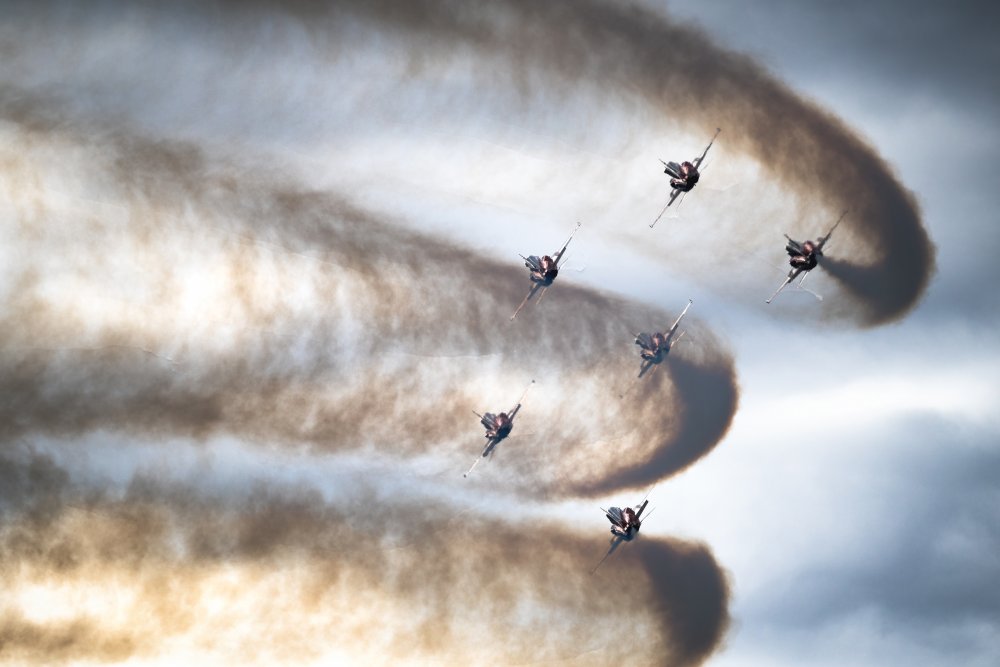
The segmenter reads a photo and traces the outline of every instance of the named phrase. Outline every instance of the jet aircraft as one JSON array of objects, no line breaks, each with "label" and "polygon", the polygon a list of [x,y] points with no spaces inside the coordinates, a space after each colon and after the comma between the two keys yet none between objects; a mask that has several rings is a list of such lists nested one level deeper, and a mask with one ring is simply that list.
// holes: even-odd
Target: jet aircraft
[{"label": "jet aircraft", "polygon": [[463,477],[467,477],[482,459],[491,456],[496,446],[509,435],[513,427],[513,421],[520,409],[524,398],[534,381],[532,380],[514,407],[507,412],[479,414],[473,411],[480,419],[480,423],[486,430],[484,436],[487,441],[483,451]]},{"label": "jet aircraft", "polygon": [[848,211],[844,210],[829,232],[824,236],[820,236],[816,242],[809,240],[801,243],[792,239],[786,234],[786,251],[789,256],[789,263],[791,267],[785,280],[765,303],[769,304],[783,289],[802,274],[802,278],[795,287],[813,294],[817,299],[822,300],[821,296],[803,287],[802,284],[810,271],[818,265],[819,258],[823,256],[823,249],[833,232],[844,218]]},{"label": "jet aircraft", "polygon": [[553,257],[546,255],[540,257],[533,255],[527,257],[521,256],[525,263],[525,267],[529,269],[529,277],[532,283],[529,292],[513,314],[510,319],[514,320],[519,313],[536,292],[542,290],[538,298],[539,303],[547,289],[551,285],[559,274],[560,264],[564,259],[566,250],[575,233],[580,228],[581,223],[577,221],[577,226],[563,247]]},{"label": "jet aircraft", "polygon": [[630,542],[637,536],[641,526],[642,520],[641,516],[648,504],[648,494],[640,505],[634,508],[630,507],[623,508],[613,507],[607,510],[602,510],[611,524],[610,531],[612,535],[609,550],[594,569],[592,574],[610,557],[623,542]]},{"label": "jet aircraft", "polygon": [[653,228],[660,218],[679,196],[683,199],[683,195],[693,189],[700,179],[700,168],[709,151],[722,128],[717,128],[716,132],[701,156],[697,157],[693,160],[680,163],[660,160],[664,167],[664,173],[670,175],[672,191],[667,203],[656,218],[648,227]]},{"label": "jet aircraft", "polygon": [[677,334],[679,324],[693,302],[690,298],[688,303],[672,326],[666,332],[640,333],[636,335],[634,343],[640,347],[640,353],[642,360],[638,377],[640,378],[653,367],[663,361],[671,349],[683,336],[684,332]]}]

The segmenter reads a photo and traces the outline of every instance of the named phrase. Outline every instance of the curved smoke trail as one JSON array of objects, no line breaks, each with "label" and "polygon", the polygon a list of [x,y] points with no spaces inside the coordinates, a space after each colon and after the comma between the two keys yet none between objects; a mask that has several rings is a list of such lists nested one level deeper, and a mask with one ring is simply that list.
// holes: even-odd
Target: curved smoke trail
[{"label": "curved smoke trail", "polygon": [[[7,439],[37,431],[60,435],[112,428],[137,434],[204,438],[222,433],[260,442],[309,445],[317,451],[361,450],[371,446],[398,454],[442,454],[454,461],[455,472],[475,450],[480,430],[471,410],[504,410],[513,396],[498,396],[498,406],[478,405],[474,387],[497,374],[539,380],[515,435],[497,451],[518,450],[504,465],[505,485],[536,494],[593,494],[645,485],[679,471],[711,450],[725,433],[736,409],[738,393],[731,355],[692,319],[699,344],[679,346],[663,374],[654,374],[622,400],[618,396],[639,368],[629,326],[664,326],[672,316],[613,297],[561,284],[542,306],[529,308],[513,326],[506,318],[528,286],[521,268],[472,254],[443,241],[390,226],[332,194],[296,190],[279,179],[209,160],[195,147],[91,132],[87,162],[92,173],[111,172],[114,188],[104,193],[119,209],[116,214],[87,222],[85,237],[71,237],[74,285],[104,284],[107,260],[138,253],[146,259],[130,276],[133,289],[147,282],[156,299],[133,299],[118,286],[87,291],[108,303],[103,327],[81,336],[81,316],[73,305],[46,300],[46,281],[32,276],[37,262],[11,278],[18,286],[7,299],[0,327],[7,346],[1,383],[10,399],[0,409]],[[177,319],[188,307],[183,283],[192,269],[210,267],[218,294],[190,319]],[[21,205],[21,216],[38,215],[51,223],[89,216],[70,209]],[[24,234],[18,244],[30,258],[54,248],[51,236],[39,248]],[[285,290],[303,294],[302,305],[291,306]],[[171,247],[185,245],[182,268]],[[643,465],[617,473],[638,455]],[[221,334],[230,342],[222,348],[212,340]]]},{"label": "curved smoke trail", "polygon": [[[196,659],[253,664],[304,662],[340,652],[357,659],[412,663],[430,660],[466,664],[505,662],[573,660],[577,664],[630,663],[638,653],[661,664],[694,665],[710,652],[728,624],[726,580],[707,548],[676,540],[645,540],[618,558],[630,575],[609,582],[587,574],[597,556],[594,542],[553,523],[536,524],[529,530],[497,520],[455,513],[453,507],[403,498],[387,501],[362,490],[348,507],[325,502],[315,491],[260,482],[242,497],[214,497],[212,492],[139,475],[121,492],[81,487],[50,457],[26,449],[0,457],[0,550],[6,566],[0,576],[7,600],[20,602],[29,612],[0,614],[0,660],[41,664],[81,660],[112,661],[159,656],[182,638],[193,644]],[[87,612],[71,615],[59,608],[39,609],[35,600],[75,592],[88,597]],[[383,600],[390,599],[397,611],[387,614]],[[368,510],[375,510],[380,520],[372,522]],[[254,604],[237,612],[231,605]],[[624,635],[643,643],[621,642]],[[539,606],[530,612],[526,599]]]},{"label": "curved smoke trail", "polygon": [[[750,58],[715,46],[704,33],[632,4],[591,0],[536,3],[530,0],[504,0],[481,12],[458,0],[378,0],[374,2],[347,0],[335,3],[302,1],[288,6],[263,2],[252,5],[258,11],[288,12],[311,25],[337,26],[345,13],[366,18],[417,41],[413,58],[456,56],[456,44],[488,56],[491,76],[507,70],[514,89],[528,96],[552,84],[596,87],[607,92],[640,96],[671,119],[682,119],[708,137],[717,125],[725,128],[725,143],[756,159],[775,180],[812,206],[813,212],[851,209],[838,236],[836,253],[825,265],[861,311],[844,314],[870,327],[901,318],[918,303],[934,271],[934,248],[922,224],[917,202],[875,150],[830,112],[800,97]],[[801,231],[813,237],[826,231],[826,218],[819,216]],[[866,264],[852,259],[851,255],[873,256]],[[754,230],[737,230],[741,238],[753,238]]]},{"label": "curved smoke trail", "polygon": [[[502,458],[501,487],[544,496],[602,492],[644,483],[678,471],[716,445],[733,415],[737,393],[731,357],[705,332],[673,361],[689,369],[688,381],[669,382],[674,371],[655,374],[624,402],[616,397],[639,367],[624,321],[659,324],[671,321],[667,313],[569,285],[511,326],[506,317],[526,289],[523,271],[387,224],[335,195],[302,190],[280,178],[206,155],[198,147],[75,125],[47,103],[37,108],[24,97],[3,107],[3,118],[15,126],[13,150],[4,155],[13,216],[6,236],[21,258],[4,267],[12,288],[3,296],[0,437],[8,454],[0,463],[0,554],[19,568],[3,582],[16,604],[0,618],[0,658],[29,663],[153,657],[182,637],[222,660],[307,661],[339,649],[350,654],[451,660],[466,663],[573,657],[583,663],[630,659],[636,649],[617,640],[625,632],[646,635],[641,654],[669,664],[694,664],[709,654],[728,623],[726,579],[706,547],[672,540],[645,540],[616,561],[634,575],[609,589],[587,573],[600,555],[600,543],[549,523],[525,527],[469,515],[456,522],[454,508],[419,498],[383,499],[364,489],[351,497],[356,509],[326,502],[319,493],[262,482],[240,500],[139,474],[119,493],[76,484],[65,468],[16,444],[22,440],[115,432],[155,441],[233,435],[244,441],[295,447],[304,443],[317,453],[378,448],[397,458],[433,452],[448,460],[452,477],[466,465],[478,427],[468,415],[478,385],[526,368],[566,383],[556,391],[539,390],[526,410],[516,456]],[[713,434],[692,434],[685,400],[701,386],[730,396],[709,419],[722,426]],[[53,617],[36,609],[55,572],[58,588],[91,598],[90,612]],[[48,150],[76,155],[88,174],[73,186],[101,201],[89,202],[52,186],[80,166],[40,167]],[[642,473],[604,481],[634,450],[649,459]],[[366,626],[348,634],[336,620],[348,613],[394,629],[383,635]],[[101,593],[112,588],[127,598],[131,623],[122,624]],[[212,599],[269,610],[238,619],[213,607]],[[412,618],[387,619],[359,600],[382,598]],[[692,582],[715,613],[705,615],[673,577]],[[610,449],[593,433],[635,423]],[[497,623],[516,630],[513,637],[476,633]],[[210,642],[220,636],[243,638],[229,652]],[[525,621],[524,601],[531,600],[537,619]],[[567,425],[551,428],[545,415],[558,415]],[[378,524],[357,523],[373,511]]]}]

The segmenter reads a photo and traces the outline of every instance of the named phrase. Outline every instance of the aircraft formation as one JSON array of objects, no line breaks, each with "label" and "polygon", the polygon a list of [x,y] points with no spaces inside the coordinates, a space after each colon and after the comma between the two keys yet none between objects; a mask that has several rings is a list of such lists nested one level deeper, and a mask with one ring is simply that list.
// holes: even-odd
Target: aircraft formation
[{"label": "aircraft formation", "polygon": [[[849,211],[844,210],[826,235],[802,242],[797,241],[785,234],[787,255],[790,268],[785,279],[778,288],[764,303],[768,304],[800,276],[802,277],[793,289],[808,292],[821,301],[820,295],[802,286],[806,276],[818,265],[826,244]],[[553,255],[520,255],[529,272],[530,286],[527,294],[510,317],[512,322],[537,293],[536,306],[540,303],[548,288],[552,286],[565,262],[567,248],[582,224],[578,223],[563,246]],[[678,332],[679,325],[694,302],[690,300],[670,327],[663,331],[642,332],[635,335],[634,344],[639,347],[640,367],[635,380],[640,380],[657,369],[666,359],[673,346],[683,338],[685,331]],[[705,170],[704,160],[722,129],[718,127],[702,154],[689,161],[677,162],[660,160],[670,180],[671,191],[667,203],[649,226],[653,228],[669,207],[675,203],[680,207],[686,194],[694,189]],[[642,516],[648,505],[648,494],[636,507],[611,507],[603,511],[610,524],[611,539],[608,551],[591,573],[596,571],[623,543],[630,542],[637,537],[643,520]],[[505,412],[476,414],[485,430],[486,443],[482,452],[463,477],[468,477],[481,460],[491,457],[500,443],[509,436],[528,390],[535,383],[531,381],[514,406]]]}]

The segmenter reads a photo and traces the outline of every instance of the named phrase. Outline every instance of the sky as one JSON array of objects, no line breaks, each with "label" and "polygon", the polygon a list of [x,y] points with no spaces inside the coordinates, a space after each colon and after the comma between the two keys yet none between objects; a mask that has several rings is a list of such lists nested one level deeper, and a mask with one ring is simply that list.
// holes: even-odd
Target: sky
[{"label": "sky", "polygon": [[[0,664],[341,664],[990,665],[1000,649],[1000,366],[996,257],[1000,131],[996,126],[999,11],[987,3],[800,3],[554,1],[219,2],[2,2],[0,86],[0,413]],[[784,239],[823,235],[847,211],[808,287],[763,304],[783,278]],[[519,255],[554,253],[579,223],[564,269],[544,298],[509,320],[529,285]],[[634,334],[668,326],[691,298],[685,337],[657,371],[639,381]],[[700,185],[650,229],[669,192],[659,159],[690,159],[702,151],[719,126]],[[637,504],[648,492],[652,511],[640,534],[591,575],[610,538],[600,507]],[[509,409],[533,379],[510,438],[463,480],[483,446],[476,412]]]}]

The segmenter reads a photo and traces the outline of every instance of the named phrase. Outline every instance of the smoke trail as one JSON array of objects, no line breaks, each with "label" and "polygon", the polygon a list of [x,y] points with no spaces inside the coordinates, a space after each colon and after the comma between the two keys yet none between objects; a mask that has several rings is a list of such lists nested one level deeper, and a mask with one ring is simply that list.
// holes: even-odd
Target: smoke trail
[{"label": "smoke trail", "polygon": [[[467,465],[469,410],[507,407],[506,387],[521,386],[525,375],[546,376],[512,439],[502,486],[543,495],[605,491],[672,474],[711,450],[730,423],[737,396],[731,357],[706,336],[695,353],[683,350],[624,404],[613,398],[638,365],[625,321],[651,326],[672,320],[666,313],[560,283],[546,303],[513,326],[499,327],[528,286],[519,267],[491,261],[424,235],[402,231],[337,195],[309,191],[261,169],[207,157],[200,147],[82,125],[8,87],[0,103],[17,141],[6,145],[3,176],[15,207],[5,234],[13,241],[2,298],[0,440],[114,430],[154,439],[234,434],[246,441],[309,447],[314,451],[379,450],[398,457],[437,451]],[[690,665],[703,659],[726,630],[728,594],[724,578],[707,548],[680,542],[640,540],[618,557],[619,580],[610,588],[584,574],[604,550],[557,525],[513,526],[478,516],[457,521],[451,508],[403,497],[389,502],[363,493],[352,507],[327,503],[315,492],[260,485],[239,499],[139,476],[123,494],[74,488],[53,462],[34,456],[22,467],[0,459],[0,477],[10,481],[1,495],[0,557],[16,566],[1,573],[9,607],[0,618],[0,657],[17,661],[110,660],[170,652],[180,645],[224,661],[306,661],[339,649],[354,659],[441,659],[465,664],[570,659],[586,664],[637,659],[621,636],[642,638],[640,661]],[[87,601],[54,615],[45,601],[64,593]],[[71,210],[80,194],[104,200],[81,211]]]},{"label": "smoke trail", "polygon": [[[508,0],[490,5],[489,11],[451,0],[353,2],[349,0],[332,4],[303,1],[289,6],[255,2],[256,11],[283,11],[299,17],[315,31],[329,30],[343,21],[343,12],[368,18],[400,39],[414,39],[414,58],[422,62],[436,55],[442,62],[462,48],[476,50],[488,59],[491,78],[506,71],[512,89],[525,95],[540,94],[553,85],[593,86],[613,93],[637,94],[672,119],[683,119],[709,136],[716,125],[726,128],[725,143],[756,159],[776,180],[800,198],[813,218],[800,232],[814,237],[826,229],[820,211],[852,210],[838,236],[835,260],[826,265],[862,311],[848,314],[865,326],[884,324],[904,316],[918,303],[934,270],[934,248],[922,224],[914,196],[899,183],[892,170],[874,149],[831,113],[801,98],[748,57],[716,47],[702,31],[675,23],[637,5],[592,0],[537,3],[526,0]],[[855,262],[851,255],[875,255],[868,265]],[[748,229],[738,231],[740,239],[753,239],[758,232]]]},{"label": "smoke trail", "polygon": [[[451,508],[413,498],[383,500],[363,491],[350,506],[326,505],[314,491],[258,483],[245,498],[220,499],[197,489],[137,476],[123,493],[86,489],[58,474],[63,507],[43,520],[30,519],[37,498],[25,487],[0,489],[0,504],[22,508],[6,515],[0,534],[0,550],[6,566],[1,574],[9,611],[0,618],[0,657],[34,665],[87,657],[108,661],[163,653],[192,642],[215,659],[262,663],[281,655],[285,662],[315,658],[339,644],[364,655],[477,664],[573,659],[587,665],[615,660],[676,665],[694,664],[705,655],[705,637],[719,637],[727,623],[727,580],[705,547],[674,540],[640,539],[594,578],[588,573],[604,546],[604,540],[580,537],[553,523],[514,527],[501,521],[455,514]],[[31,479],[33,470],[59,468],[49,458],[27,450],[15,456],[0,456],[0,467],[8,478]],[[55,588],[66,602],[59,610],[42,610],[34,596],[52,595]],[[232,611],[248,604],[254,611],[246,617]],[[113,593],[100,588],[113,581]]]},{"label": "smoke trail", "polygon": [[712,654],[719,645],[728,627],[728,584],[724,575],[712,561],[710,552],[703,545],[655,542],[636,552],[649,574],[651,587],[655,593],[654,604],[660,613],[671,619],[670,623],[676,630],[674,635],[684,637],[684,644],[676,649],[680,664],[700,664]]},{"label": "smoke trail", "polygon": [[[65,126],[55,135],[96,146],[85,154],[98,191],[108,171],[113,185],[103,194],[121,209],[117,214],[89,219],[84,234],[60,240],[47,235],[35,253],[30,234],[16,238],[34,267],[17,275],[0,327],[6,347],[0,386],[10,398],[0,408],[2,436],[10,438],[35,430],[62,435],[112,428],[139,434],[203,438],[226,432],[250,441],[309,445],[321,452],[374,447],[397,454],[440,452],[463,470],[481,435],[472,411],[507,409],[515,391],[495,396],[500,405],[484,405],[475,396],[476,384],[504,377],[520,386],[530,376],[539,380],[508,447],[519,452],[505,459],[506,483],[534,493],[591,493],[647,483],[676,472],[709,451],[724,435],[737,403],[732,358],[708,333],[666,363],[685,367],[684,383],[667,384],[662,373],[621,402],[617,394],[638,367],[627,322],[659,327],[673,319],[665,313],[560,282],[542,306],[529,308],[513,326],[506,319],[528,286],[521,270],[429,237],[392,227],[334,195],[298,190],[278,178],[207,158],[195,147],[85,130],[86,141]],[[33,274],[40,255],[54,255],[53,273],[67,271],[57,252],[61,244],[79,266],[72,279],[105,287],[86,290],[108,303],[96,333],[75,304],[43,298],[46,280]],[[109,258],[120,254],[145,258],[130,282],[141,297],[107,300],[122,288],[102,277]],[[187,320],[188,272],[210,271],[218,298],[202,302]],[[19,210],[53,223],[80,216],[71,209],[44,211],[30,198]],[[645,457],[641,473],[606,476],[637,456]],[[712,402],[687,399],[691,392],[726,397]],[[298,305],[285,298],[285,289],[304,295]]]},{"label": "smoke trail", "polygon": [[63,623],[34,623],[10,612],[0,614],[0,660],[12,664],[66,664],[88,659],[104,663],[119,662],[131,656],[135,651],[133,640],[125,634],[117,636],[102,632],[95,623],[79,620]]},{"label": "smoke trail", "polygon": [[[665,366],[675,389],[673,405],[659,407],[662,412],[674,411],[669,417],[672,426],[669,439],[645,455],[637,457],[628,464],[618,469],[607,469],[604,477],[586,481],[572,490],[579,494],[597,494],[620,488],[643,486],[683,470],[703,456],[713,447],[710,443],[719,442],[728,430],[737,407],[738,391],[734,370],[723,358],[712,359],[710,355],[695,362],[683,357],[672,357]],[[729,420],[720,420],[719,415],[730,415]]]}]

